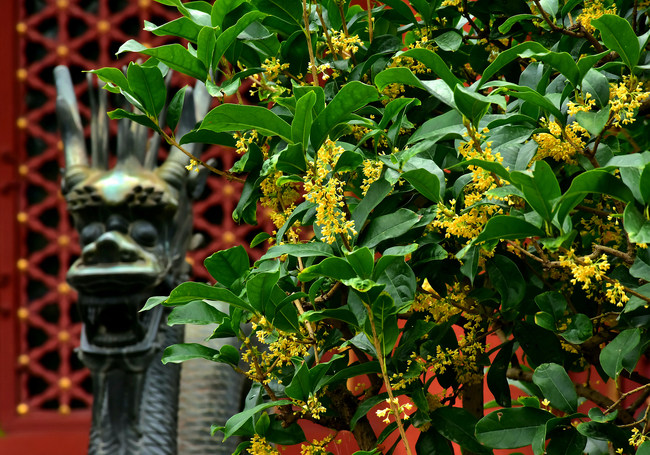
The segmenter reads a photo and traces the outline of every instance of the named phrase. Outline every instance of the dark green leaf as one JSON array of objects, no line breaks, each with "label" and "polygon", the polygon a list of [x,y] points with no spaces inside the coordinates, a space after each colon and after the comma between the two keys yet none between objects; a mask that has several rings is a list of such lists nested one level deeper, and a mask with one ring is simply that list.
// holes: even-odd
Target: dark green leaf
[{"label": "dark green leaf", "polygon": [[335,126],[344,121],[355,111],[364,106],[378,99],[378,95],[377,90],[374,86],[370,86],[357,81],[352,81],[343,86],[341,89],[326,107],[315,119],[312,125],[311,132],[311,143],[314,149],[319,149],[321,145]]},{"label": "dark green leaf", "polygon": [[627,67],[631,70],[637,65],[640,57],[640,52],[639,41],[629,22],[625,19],[619,16],[610,14],[606,14],[591,22],[594,27],[600,31],[603,42],[610,49],[618,53]]},{"label": "dark green leaf", "polygon": [[467,411],[461,408],[448,406],[444,406],[435,410],[430,414],[432,426],[444,437],[458,444],[462,447],[476,453],[487,453],[486,448],[481,445],[475,436],[475,429],[476,419]]},{"label": "dark green leaf", "polygon": [[434,52],[428,49],[420,48],[412,49],[400,54],[403,57],[410,57],[418,60],[430,69],[452,89],[461,82],[451,71],[443,59]]},{"label": "dark green leaf", "polygon": [[541,390],[545,398],[549,400],[554,408],[569,413],[573,413],[577,411],[578,397],[573,383],[567,373],[562,366],[554,363],[546,363],[537,367],[533,375],[533,381]]},{"label": "dark green leaf", "polygon": [[513,340],[502,343],[501,348],[495,357],[488,371],[486,379],[487,385],[490,391],[493,395],[496,401],[500,406],[511,407],[511,398],[510,391],[506,375],[507,370],[510,364],[514,345]]},{"label": "dark green leaf", "polygon": [[213,306],[201,300],[196,300],[185,305],[174,307],[168,317],[167,323],[171,326],[178,324],[191,324],[202,325],[215,323],[216,324],[220,324],[228,315],[219,310]]},{"label": "dark green leaf", "polygon": [[626,231],[630,241],[634,243],[650,243],[650,222],[636,207],[635,202],[630,202],[625,209],[623,220]]},{"label": "dark green leaf", "polygon": [[175,131],[177,125],[181,115],[184,103],[187,86],[185,86],[177,91],[170,102],[168,107],[167,114],[165,120],[168,127],[173,131]]},{"label": "dark green leaf", "polygon": [[267,253],[262,256],[260,260],[275,258],[287,254],[291,256],[304,258],[305,257],[333,257],[333,251],[331,246],[327,244],[318,242],[308,242],[310,243],[298,244],[290,244],[276,245],[270,248]]},{"label": "dark green leaf", "polygon": [[297,143],[302,143],[305,149],[308,148],[310,131],[312,126],[312,122],[313,108],[316,102],[316,94],[312,91],[297,99],[295,116],[291,126],[292,130],[292,140]]},{"label": "dark green leaf", "polygon": [[546,221],[550,223],[553,218],[553,205],[555,200],[561,196],[561,190],[557,179],[551,167],[544,161],[536,161],[529,172],[515,171],[511,173],[511,181],[520,187],[526,200],[535,211]]},{"label": "dark green leaf", "polygon": [[207,270],[213,278],[226,287],[230,287],[236,281],[247,273],[250,265],[248,254],[242,246],[236,246],[229,249],[216,252],[204,260],[204,264]]},{"label": "dark green leaf", "polygon": [[272,407],[292,404],[292,401],[288,400],[278,400],[278,401],[263,403],[252,408],[243,411],[230,418],[226,423],[222,431],[224,432],[224,441],[231,436],[257,413]]},{"label": "dark green leaf", "polygon": [[640,341],[640,329],[627,329],[620,333],[608,344],[602,350],[599,357],[600,363],[605,373],[611,378],[616,379],[624,367],[623,364],[625,357],[636,348]]},{"label": "dark green leaf", "polygon": [[365,233],[363,240],[360,244],[367,247],[372,248],[376,246],[380,243],[385,240],[394,238],[404,234],[409,231],[412,226],[416,224],[420,217],[416,213],[404,208],[402,208],[388,215],[384,215],[376,218],[371,221]]},{"label": "dark green leaf", "polygon": [[531,443],[539,427],[544,425],[550,419],[554,417],[551,413],[542,410],[529,407],[522,407],[520,408],[508,408],[495,411],[484,417],[476,424],[476,437],[479,442],[491,448],[498,449],[512,449],[526,446]]},{"label": "dark green leaf", "polygon": [[186,48],[179,44],[175,44],[165,45],[153,48],[148,48],[134,40],[129,40],[119,48],[117,54],[124,52],[137,52],[154,57],[173,69],[201,81],[205,81],[207,77],[207,70],[201,61],[190,53]]},{"label": "dark green leaf", "polygon": [[195,300],[209,300],[222,301],[247,311],[256,312],[253,308],[230,291],[226,289],[215,287],[203,283],[185,282],[173,289],[165,304],[173,306],[188,303]]},{"label": "dark green leaf", "polygon": [[347,261],[341,258],[335,257],[327,258],[318,264],[306,268],[297,276],[301,281],[306,282],[310,281],[321,276],[326,276],[338,280],[355,278],[357,276],[355,271]]},{"label": "dark green leaf", "polygon": [[493,259],[487,263],[487,271],[492,283],[501,296],[502,307],[503,311],[515,308],[523,300],[526,289],[526,284],[522,275],[515,263],[506,257],[501,255],[495,255]]},{"label": "dark green leaf", "polygon": [[232,104],[222,104],[210,111],[206,116],[201,124],[201,129],[205,129],[216,132],[231,131],[256,130],[263,135],[272,136],[278,136],[291,144],[291,126],[275,114],[268,109],[260,106]]},{"label": "dark green leaf", "polygon": [[185,343],[179,344],[172,345],[166,348],[161,359],[163,364],[172,363],[178,363],[193,359],[200,358],[212,361],[219,356],[219,351],[197,343]]}]

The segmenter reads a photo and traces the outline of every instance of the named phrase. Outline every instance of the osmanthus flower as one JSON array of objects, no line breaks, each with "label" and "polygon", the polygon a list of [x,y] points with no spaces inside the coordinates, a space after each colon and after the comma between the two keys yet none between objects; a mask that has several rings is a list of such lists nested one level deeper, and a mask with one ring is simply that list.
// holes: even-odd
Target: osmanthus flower
[{"label": "osmanthus flower", "polygon": [[617,84],[610,82],[610,99],[609,103],[611,111],[614,117],[612,125],[618,127],[635,122],[635,110],[639,108],[644,101],[650,96],[650,92],[644,91],[642,83],[634,76],[623,76],[623,80]]},{"label": "osmanthus flower", "polygon": [[[410,410],[414,407],[411,403],[406,403],[402,405],[399,404],[399,399],[400,398],[396,397],[392,399],[392,404],[396,405],[398,413],[402,415],[402,420],[408,420],[409,416],[405,411]],[[381,418],[382,418],[384,423],[389,424],[390,422],[390,416],[395,414],[394,412],[389,405],[389,407],[382,409],[376,411],[376,415]],[[391,404],[391,400],[386,398],[386,403]]]},{"label": "osmanthus flower", "polygon": [[582,25],[587,32],[592,33],[596,30],[591,24],[591,21],[597,19],[606,14],[616,14],[616,6],[614,5],[608,8],[605,8],[602,0],[586,0],[581,14],[577,17],[576,22]]},{"label": "osmanthus flower", "polygon": [[330,50],[333,54],[337,54],[347,59],[357,52],[359,48],[363,43],[357,34],[348,36],[342,31],[338,31],[334,29],[330,29],[330,41],[327,45],[331,44]]},{"label": "osmanthus flower", "polygon": [[581,154],[590,136],[586,129],[576,122],[572,122],[564,128],[558,121],[552,121],[542,118],[541,122],[542,126],[548,128],[549,133],[540,133],[533,135],[533,140],[539,145],[534,160],[540,160],[549,157],[559,162],[564,162],[568,164],[577,164],[577,155]]},{"label": "osmanthus flower", "polygon": [[324,242],[335,243],[337,234],[345,235],[349,241],[355,233],[353,221],[347,220],[346,215],[342,209],[345,207],[344,196],[344,190],[345,182],[338,177],[338,173],[334,173],[336,164],[344,149],[328,138],[319,149],[315,160],[310,166],[304,179],[305,199],[316,204],[317,208],[316,215],[316,224],[320,226]]},{"label": "osmanthus flower", "polygon": [[255,434],[251,440],[251,445],[247,449],[248,454],[253,455],[280,455],[280,452],[274,448],[267,442],[265,438],[257,434]]},{"label": "osmanthus flower", "polygon": [[[336,434],[332,434],[327,436],[321,440],[313,439],[311,443],[305,444],[301,444],[301,455],[326,455],[329,453],[326,447],[334,440]],[[334,441],[335,444],[341,444],[341,439]]]}]

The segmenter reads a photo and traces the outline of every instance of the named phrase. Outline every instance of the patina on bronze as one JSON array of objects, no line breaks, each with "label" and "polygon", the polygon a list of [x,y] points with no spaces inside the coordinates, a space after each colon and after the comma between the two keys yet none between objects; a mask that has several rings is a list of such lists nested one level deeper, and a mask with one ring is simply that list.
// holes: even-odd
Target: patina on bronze
[{"label": "patina on bronze", "polygon": [[[94,391],[93,417],[89,454],[132,455],[172,455],[176,453],[176,424],[179,369],[177,365],[162,365],[160,358],[164,347],[183,341],[181,328],[167,326],[165,310],[160,305],[148,312],[139,311],[151,295],[168,295],[171,289],[188,278],[189,267],[185,260],[192,227],[191,200],[200,179],[199,174],[185,169],[190,159],[174,147],[164,162],[158,166],[159,136],[149,137],[147,128],[127,120],[120,120],[115,165],[109,169],[109,135],[106,90],[95,91],[92,75],[88,76],[91,105],[91,155],[89,160],[75,94],[67,67],[60,66],[55,69],[57,92],[57,112],[65,153],[65,163],[62,190],[80,237],[82,253],[69,270],[68,281],[79,292],[79,307],[83,323],[80,352],[81,360],[91,369]],[[207,110],[210,96],[188,91],[179,126],[179,134],[189,131]]]}]

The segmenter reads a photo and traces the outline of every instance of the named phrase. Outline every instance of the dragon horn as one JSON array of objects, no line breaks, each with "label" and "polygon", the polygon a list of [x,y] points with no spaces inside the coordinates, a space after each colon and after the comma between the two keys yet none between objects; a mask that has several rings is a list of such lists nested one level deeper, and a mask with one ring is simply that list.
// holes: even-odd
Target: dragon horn
[{"label": "dragon horn", "polygon": [[64,189],[73,186],[83,180],[88,174],[88,160],[86,152],[85,140],[75,94],[69,70],[66,66],[57,66],[54,70],[54,75],[57,91],[56,108],[59,127],[63,142],[66,167],[65,172]]},{"label": "dragon horn", "polygon": [[91,162],[93,167],[104,170],[108,168],[108,156],[109,128],[107,112],[107,91],[95,86],[95,76],[91,73],[87,73],[87,79],[91,110]]}]

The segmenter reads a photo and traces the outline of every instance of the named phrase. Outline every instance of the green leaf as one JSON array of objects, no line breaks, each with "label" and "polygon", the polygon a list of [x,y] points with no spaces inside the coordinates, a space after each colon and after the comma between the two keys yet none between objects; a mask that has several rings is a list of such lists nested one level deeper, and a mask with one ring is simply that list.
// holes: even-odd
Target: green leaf
[{"label": "green leaf", "polygon": [[605,373],[611,378],[616,379],[624,367],[623,363],[627,355],[635,350],[640,341],[640,329],[637,328],[633,329],[628,329],[621,332],[608,344],[602,350],[599,357],[600,363]]},{"label": "green leaf", "polygon": [[212,277],[224,286],[229,287],[248,272],[250,264],[247,251],[240,245],[228,249],[216,252],[204,260],[204,265]]},{"label": "green leaf", "polygon": [[419,215],[405,208],[402,208],[391,214],[379,216],[371,221],[366,230],[363,240],[360,244],[367,247],[372,248],[376,246],[384,240],[395,238],[408,232],[411,228],[420,219]]},{"label": "green leaf", "polygon": [[[301,174],[306,170],[307,166],[305,158],[305,153],[306,145],[302,143],[297,143],[295,144],[289,144],[286,149],[281,152],[278,156],[276,164],[276,170],[290,174]],[[299,181],[302,182],[302,180],[299,176]]]},{"label": "green leaf", "polygon": [[374,253],[375,252],[366,247],[354,249],[352,252],[345,252],[345,258],[360,278],[366,279],[371,278],[374,266]]},{"label": "green leaf", "polygon": [[292,130],[292,140],[297,143],[302,143],[305,150],[308,146],[309,142],[309,137],[312,125],[312,120],[313,108],[316,102],[316,94],[312,91],[304,95],[297,100],[295,116],[291,126]]},{"label": "green leaf", "polygon": [[[388,356],[393,349],[399,336],[399,330],[397,320],[397,309],[393,300],[389,294],[382,292],[376,300],[372,304],[372,313],[376,331],[383,356]],[[372,332],[367,326],[366,331],[369,338],[372,339]]]},{"label": "green leaf", "polygon": [[202,27],[197,24],[187,17],[182,17],[158,26],[148,21],[144,20],[144,30],[152,33],[158,36],[175,36],[186,39],[191,42],[196,43],[200,31]]},{"label": "green leaf", "polygon": [[265,313],[268,302],[274,297],[272,293],[279,279],[280,271],[255,274],[246,281],[246,291],[250,303],[258,313]]},{"label": "green leaf", "polygon": [[179,324],[188,324],[203,325],[215,323],[216,324],[221,324],[228,315],[219,310],[213,306],[201,300],[196,300],[185,305],[174,307],[168,317],[167,323],[171,326]]},{"label": "green leaf", "polygon": [[325,258],[322,262],[306,268],[298,275],[298,279],[303,282],[307,282],[319,277],[324,276],[338,280],[349,279],[356,277],[356,273],[350,264],[344,259],[337,257]]},{"label": "green leaf", "polygon": [[236,24],[223,31],[217,38],[214,53],[213,61],[217,65],[227,50],[237,39],[238,35],[246,30],[246,28],[254,22],[267,16],[268,15],[260,11],[249,11],[242,16],[237,20]]},{"label": "green leaf", "polygon": [[348,118],[353,112],[378,99],[378,94],[377,89],[373,86],[367,85],[357,81],[352,81],[343,86],[341,89],[321,113],[317,116],[312,125],[311,132],[311,143],[314,149],[318,150],[334,127]]},{"label": "green leaf", "polygon": [[444,51],[452,52],[458,50],[462,43],[462,37],[458,32],[454,31],[448,31],[434,38],[434,42]]},{"label": "green leaf", "polygon": [[202,122],[200,129],[216,132],[252,130],[256,130],[261,134],[268,136],[277,136],[292,144],[291,135],[291,126],[275,114],[265,107],[249,105],[229,104],[223,104],[216,107],[208,113]]},{"label": "green leaf", "polygon": [[454,89],[454,101],[460,113],[470,121],[474,126],[478,125],[481,119],[486,113],[490,105],[490,101],[488,101],[488,97],[472,91],[461,85],[457,85]]},{"label": "green leaf", "polygon": [[280,400],[276,401],[264,403],[243,411],[230,418],[226,423],[222,431],[224,432],[224,441],[234,434],[234,433],[256,415],[257,413],[272,407],[292,404],[292,400]]},{"label": "green leaf", "polygon": [[511,174],[511,181],[521,189],[527,202],[544,220],[550,223],[553,218],[553,205],[556,199],[561,196],[561,190],[557,179],[551,167],[544,161],[536,161],[530,171],[513,171]]},{"label": "green leaf", "polygon": [[130,112],[120,108],[112,111],[108,112],[108,117],[114,120],[126,118],[134,122],[142,125],[155,131],[160,131],[160,129],[147,115]]},{"label": "green leaf", "polygon": [[561,124],[565,124],[565,117],[555,104],[548,98],[531,88],[503,81],[495,81],[486,85],[486,87],[498,87],[507,94],[529,102],[543,109],[554,116]]},{"label": "green leaf", "polygon": [[573,413],[577,411],[578,399],[577,393],[574,385],[567,373],[562,366],[554,363],[544,363],[536,368],[533,377],[533,381],[541,390],[545,398],[549,400],[554,408],[558,409],[567,413]]},{"label": "green leaf", "polygon": [[532,224],[522,219],[506,215],[498,215],[489,219],[481,233],[474,239],[473,243],[480,243],[498,240],[519,239],[530,237],[544,237],[544,232]]},{"label": "green leaf", "polygon": [[618,410],[614,410],[614,411],[606,415],[600,408],[594,407],[596,408],[592,408],[588,411],[588,415],[591,420],[598,422],[603,423],[615,420],[618,414]]},{"label": "green leaf", "polygon": [[401,67],[396,67],[392,68],[389,68],[381,72],[375,76],[374,82],[377,86],[378,90],[382,91],[387,86],[393,83],[407,85],[426,90],[426,88],[413,72],[409,68]]},{"label": "green leaf", "polygon": [[476,419],[467,411],[462,408],[448,406],[444,406],[435,410],[430,414],[432,426],[444,437],[458,444],[462,447],[472,452],[482,454],[488,452],[479,442],[475,436],[475,429]]},{"label": "green leaf", "polygon": [[501,296],[502,310],[505,311],[516,308],[522,301],[525,295],[526,289],[526,283],[521,273],[515,263],[503,255],[495,255],[486,265],[486,269],[490,280]]},{"label": "green leaf", "polygon": [[415,453],[431,455],[455,455],[447,439],[443,437],[435,428],[430,428],[425,432],[421,433],[415,445]]},{"label": "green leaf", "polygon": [[618,53],[627,67],[631,70],[636,66],[639,60],[641,50],[639,46],[639,41],[629,22],[625,19],[617,15],[606,14],[597,19],[593,20],[591,24],[600,31],[603,42],[610,49]]},{"label": "green leaf", "polygon": [[359,230],[363,227],[368,217],[374,208],[378,206],[392,190],[393,186],[388,181],[383,178],[381,178],[372,184],[365,196],[352,212],[352,220],[356,228]]},{"label": "green leaf", "polygon": [[89,71],[96,75],[103,81],[111,84],[117,87],[124,92],[130,93],[130,88],[126,76],[120,69],[109,67]]},{"label": "green leaf", "polygon": [[270,248],[260,259],[261,260],[276,258],[286,254],[291,256],[303,258],[306,257],[333,257],[333,251],[331,246],[325,243],[315,242],[307,242],[309,243],[297,244],[290,244],[276,245]]},{"label": "green leaf", "polygon": [[500,33],[505,34],[509,32],[513,25],[522,21],[530,19],[535,19],[539,17],[532,14],[520,14],[518,15],[512,16],[506,19],[504,23],[500,25],[498,29]]},{"label": "green leaf", "polygon": [[153,297],[149,297],[144,306],[139,310],[140,312],[147,311],[154,307],[164,303],[168,297],[166,296],[151,296]]},{"label": "green leaf", "polygon": [[549,412],[529,407],[522,407],[518,408],[510,408],[497,410],[482,418],[476,425],[476,437],[479,442],[491,448],[498,449],[511,449],[523,447],[531,443],[538,429],[554,416]]},{"label": "green leaf", "polygon": [[[526,42],[519,44],[499,53],[493,62],[484,70],[478,86],[479,88],[486,83],[505,66],[518,58],[520,54],[526,51],[531,51],[535,53],[547,53],[550,51],[539,43],[532,41],[526,41]],[[505,26],[506,22],[501,26]],[[513,19],[519,16],[514,16]]]},{"label": "green leaf", "polygon": [[507,379],[506,374],[512,355],[514,345],[514,341],[510,340],[502,344],[500,349],[489,368],[486,378],[486,382],[489,389],[496,401],[500,406],[511,407],[511,399],[510,390]]},{"label": "green leaf", "polygon": [[235,9],[246,0],[217,0],[213,5],[211,11],[211,24],[213,27],[217,27],[221,28],[225,17],[229,13]]},{"label": "green leaf", "polygon": [[548,64],[559,71],[563,75],[564,75],[574,88],[580,84],[580,72],[574,58],[569,53],[565,52],[560,53],[547,51],[539,53],[531,49],[532,50],[526,50],[520,54],[521,57],[526,58],[534,58]]},{"label": "green leaf", "polygon": [[609,107],[598,110],[597,112],[588,112],[580,111],[575,116],[578,123],[582,126],[593,136],[598,136],[604,128],[609,118],[610,111]]},{"label": "green leaf", "polygon": [[184,103],[187,86],[185,86],[178,90],[175,94],[169,104],[165,121],[167,126],[173,131],[175,131],[177,125],[181,115]]},{"label": "green leaf", "polygon": [[630,202],[627,206],[624,212],[623,222],[630,241],[634,243],[650,243],[650,222],[636,207],[634,202]]},{"label": "green leaf", "polygon": [[458,84],[462,84],[462,82],[452,73],[447,64],[441,57],[431,50],[422,48],[417,48],[415,49],[411,49],[399,55],[403,57],[411,57],[421,62],[430,69],[452,89]]},{"label": "green leaf", "polygon": [[230,304],[238,308],[254,313],[256,311],[249,304],[242,300],[230,291],[226,289],[216,287],[201,283],[189,282],[181,284],[171,291],[170,295],[166,300],[166,305],[174,306],[188,303],[197,300],[209,300],[222,301]]},{"label": "green leaf", "polygon": [[421,195],[434,202],[440,202],[440,181],[437,175],[433,174],[425,169],[413,169],[402,174],[402,178],[411,184]]},{"label": "green leaf", "polygon": [[588,194],[593,193],[607,194],[617,199],[627,202],[633,198],[631,191],[625,186],[621,180],[608,172],[599,169],[595,169],[583,173],[573,179],[569,188],[558,202],[558,205],[555,210],[557,218],[560,224],[563,224],[564,220],[571,210],[577,206]]},{"label": "green leaf", "polygon": [[206,26],[201,29],[197,39],[197,57],[209,71],[217,66],[219,62],[214,60],[215,56],[215,49],[217,37],[217,31],[212,27]]},{"label": "green leaf", "polygon": [[129,40],[119,48],[117,54],[125,52],[136,52],[153,57],[157,59],[173,69],[201,81],[205,81],[207,77],[207,70],[201,61],[190,53],[188,49],[179,44],[175,44],[165,45],[153,48],[148,48],[134,40]]},{"label": "green leaf", "polygon": [[347,306],[338,308],[318,310],[311,310],[307,311],[300,316],[300,321],[304,320],[312,322],[317,322],[322,320],[331,319],[342,321],[354,327],[358,327],[359,323],[354,315]]},{"label": "green leaf", "polygon": [[285,392],[288,397],[306,402],[312,392],[312,385],[310,380],[309,369],[305,361],[300,362],[296,360],[293,362],[296,368],[295,367],[295,372],[290,384],[285,387]]},{"label": "green leaf", "polygon": [[650,164],[646,164],[643,169],[640,176],[639,181],[639,191],[645,204],[650,204]]},{"label": "green leaf", "polygon": [[163,364],[172,363],[180,363],[189,360],[199,358],[214,361],[219,355],[219,350],[214,349],[197,343],[183,343],[169,346],[163,351],[162,362]]},{"label": "green leaf", "polygon": [[571,322],[566,330],[560,334],[567,342],[574,344],[580,344],[588,340],[593,334],[593,325],[589,317],[585,314],[579,313],[572,317]]}]

